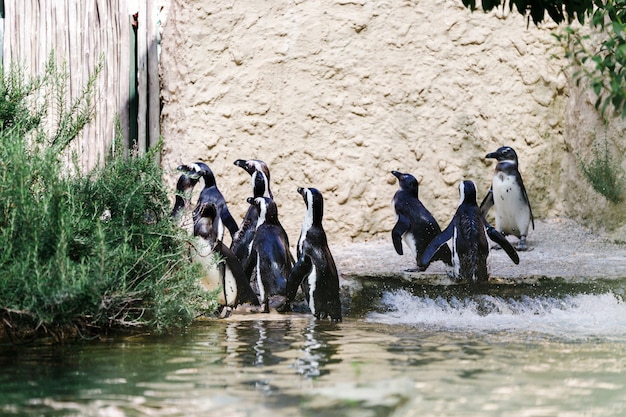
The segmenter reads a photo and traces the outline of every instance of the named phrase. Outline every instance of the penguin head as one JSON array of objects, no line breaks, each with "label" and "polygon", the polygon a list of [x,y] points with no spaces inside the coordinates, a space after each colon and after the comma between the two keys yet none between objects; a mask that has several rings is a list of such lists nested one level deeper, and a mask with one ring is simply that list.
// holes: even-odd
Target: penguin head
[{"label": "penguin head", "polygon": [[494,152],[488,153],[485,158],[491,159],[495,159],[499,162],[505,161],[510,162],[516,164],[518,163],[518,159],[517,155],[515,151],[512,147],[504,146],[499,148]]},{"label": "penguin head", "polygon": [[296,190],[303,198],[304,201],[307,208],[307,216],[309,216],[314,224],[319,224],[322,222],[323,214],[323,197],[321,193],[318,189],[314,188],[304,188],[300,187]]},{"label": "penguin head", "polygon": [[269,183],[270,183],[270,175],[269,168],[265,162],[261,160],[252,159],[248,160],[239,159],[234,162],[234,165],[238,166],[248,172],[252,177],[253,193],[255,197],[261,196],[273,198]]},{"label": "penguin head", "polygon": [[274,224],[278,224],[278,218],[277,207],[275,203],[271,198],[265,197],[248,197],[247,202],[256,208],[259,214],[259,220],[258,218],[257,229],[262,223]]},{"label": "penguin head", "polygon": [[416,196],[418,196],[419,186],[417,179],[412,175],[408,173],[403,173],[396,171],[391,171],[391,174],[397,178],[399,182],[399,186],[401,190],[408,191],[412,193]]},{"label": "penguin head", "polygon": [[469,180],[463,180],[459,185],[460,201],[459,205],[466,204],[473,205],[477,205],[476,194],[476,187],[473,181]]},{"label": "penguin head", "polygon": [[177,194],[178,194],[184,197],[188,196],[199,180],[199,177],[191,177],[184,173],[179,176],[176,187]]},{"label": "penguin head", "polygon": [[205,187],[210,187],[216,185],[215,178],[213,173],[209,166],[202,162],[197,162],[187,165],[184,164],[177,167],[177,170],[182,172],[189,177],[197,181],[201,177],[205,180]]}]

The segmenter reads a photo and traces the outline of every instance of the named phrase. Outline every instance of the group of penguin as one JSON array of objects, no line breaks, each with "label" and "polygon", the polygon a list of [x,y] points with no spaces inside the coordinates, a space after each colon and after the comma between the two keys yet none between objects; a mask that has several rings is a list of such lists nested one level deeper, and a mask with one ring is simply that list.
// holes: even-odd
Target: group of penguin
[{"label": "group of penguin", "polygon": [[[278,218],[277,206],[270,188],[270,174],[268,166],[261,160],[246,160],[240,159],[233,162],[251,175],[253,196],[246,199],[250,205],[240,225],[233,219],[223,196],[217,187],[215,177],[209,166],[201,161],[177,167],[181,174],[177,180],[175,201],[171,216],[180,222],[181,227],[188,227],[193,238],[192,257],[204,266],[205,277],[201,280],[207,290],[219,290],[218,301],[221,316],[228,316],[231,310],[242,304],[249,304],[260,307],[260,312],[270,312],[270,300],[279,312],[291,311],[292,305],[300,287],[312,314],[318,319],[342,320],[338,272],[322,225],[323,211],[323,196],[316,188],[296,188],[306,204],[306,211],[299,240],[297,244],[297,259],[293,259],[290,249],[288,237]],[[204,186],[193,209],[191,202],[192,191],[200,179],[204,179]],[[230,248],[223,243],[224,229],[228,229],[231,237]]]},{"label": "group of penguin", "polygon": [[[436,220],[418,199],[418,182],[413,175],[396,171],[391,172],[399,180],[399,190],[395,193],[392,202],[397,218],[391,233],[394,247],[399,256],[403,254],[402,242],[409,247],[416,260],[418,271],[425,271],[431,262],[439,260],[453,267],[452,278],[459,280],[474,283],[486,282],[488,278],[488,256],[490,252],[488,238],[501,247],[515,264],[519,263],[518,251],[528,250],[526,239],[530,225],[534,230],[534,220],[528,196],[519,171],[518,157],[514,149],[504,145],[493,152],[487,154],[485,158],[497,160],[491,187],[479,206],[477,202],[477,191],[473,180],[464,180],[459,185],[460,203],[449,225],[442,231]],[[486,221],[487,214],[493,206],[495,210],[495,228]],[[515,249],[507,239],[506,235],[516,236],[519,240]]]},{"label": "group of penguin", "polygon": [[[318,319],[329,318],[333,321],[341,321],[342,316],[337,269],[322,225],[323,211],[323,196],[317,188],[297,188],[305,203],[306,210],[297,247],[297,258],[293,260],[287,235],[278,218],[277,206],[270,188],[270,171],[264,161],[238,159],[233,163],[251,175],[253,197],[246,199],[250,205],[240,226],[230,213],[225,199],[217,187],[215,177],[209,166],[202,162],[180,165],[174,205],[171,216],[179,221],[182,227],[188,228],[193,238],[192,257],[203,265],[205,276],[202,281],[207,290],[219,290],[218,301],[221,313],[226,316],[241,303],[258,306],[262,312],[269,312],[271,300],[278,312],[289,312],[300,287],[312,314]],[[534,220],[527,193],[520,174],[517,154],[513,148],[504,146],[485,156],[497,160],[491,187],[479,207],[475,182],[466,179],[459,184],[460,203],[449,225],[442,231],[436,220],[418,198],[419,183],[412,174],[390,171],[399,181],[399,190],[393,195],[392,204],[397,220],[391,232],[393,245],[399,255],[403,255],[403,242],[413,253],[419,271],[425,271],[431,262],[439,260],[453,267],[452,278],[474,284],[488,280],[489,239],[501,247],[515,264],[519,263],[518,251],[528,250],[526,239],[530,225],[534,228]],[[201,178],[204,186],[193,209],[191,201],[192,191]],[[487,222],[486,215],[495,206],[495,228]],[[230,248],[222,242],[226,228],[232,237]],[[515,235],[519,240],[515,249],[505,235]]]}]

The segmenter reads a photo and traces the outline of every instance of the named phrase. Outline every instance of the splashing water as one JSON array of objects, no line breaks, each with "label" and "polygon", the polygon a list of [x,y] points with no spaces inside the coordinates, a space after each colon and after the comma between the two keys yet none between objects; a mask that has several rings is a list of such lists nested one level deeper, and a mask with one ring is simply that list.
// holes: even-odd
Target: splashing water
[{"label": "splashing water", "polygon": [[538,333],[569,339],[597,337],[622,340],[626,340],[626,306],[622,300],[612,293],[595,295],[585,294],[570,295],[560,298],[540,296],[534,297],[506,298],[487,295],[478,295],[461,299],[456,297],[446,298],[442,297],[416,296],[405,290],[384,293],[381,301],[383,308],[383,312],[372,312],[367,317],[367,321],[391,324],[399,324],[420,326],[451,331],[486,331],[490,332],[507,331],[522,331]]}]

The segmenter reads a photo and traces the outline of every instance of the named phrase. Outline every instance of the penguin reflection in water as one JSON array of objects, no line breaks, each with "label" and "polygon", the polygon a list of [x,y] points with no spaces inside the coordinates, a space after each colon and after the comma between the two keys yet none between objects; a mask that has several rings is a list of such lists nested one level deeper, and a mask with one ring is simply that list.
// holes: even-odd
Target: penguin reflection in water
[{"label": "penguin reflection in water", "polygon": [[318,319],[329,318],[333,321],[342,321],[341,304],[339,294],[339,279],[335,263],[327,243],[327,238],[322,225],[323,211],[323,196],[316,188],[297,188],[298,192],[303,198],[307,208],[297,248],[297,261],[290,273],[287,282],[286,300],[285,304],[277,308],[279,312],[291,311],[291,303],[295,297],[299,286],[302,287],[306,300],[313,315]]},{"label": "penguin reflection in water", "polygon": [[529,200],[519,169],[518,157],[514,149],[508,146],[504,146],[491,153],[486,154],[486,158],[498,160],[495,170],[490,190],[482,202],[480,208],[484,218],[492,206],[495,206],[495,229],[504,234],[516,236],[519,240],[516,246],[517,251],[528,251],[526,240],[530,224],[534,228],[534,220]]},{"label": "penguin reflection in water", "polygon": [[[390,171],[398,180],[400,189],[395,194],[392,201],[392,205],[396,215],[396,223],[391,232],[393,245],[398,255],[403,255],[402,241],[410,249],[418,265],[418,269],[410,269],[406,272],[422,271],[426,270],[431,261],[424,265],[419,265],[419,258],[428,245],[441,231],[440,226],[432,215],[420,201],[418,195],[419,184],[417,180],[413,175],[396,171]],[[440,260],[451,266],[452,262],[450,248],[446,245],[442,245],[432,257],[432,261]]]},{"label": "penguin reflection in water", "polygon": [[462,181],[459,186],[460,198],[460,203],[450,224],[428,245],[421,257],[420,264],[427,265],[431,260],[439,248],[451,239],[454,270],[454,278],[472,283],[488,281],[488,258],[490,249],[487,238],[500,245],[515,264],[519,264],[519,257],[515,250],[503,235],[487,223],[481,213],[476,200],[476,187],[472,181]]},{"label": "penguin reflection in water", "polygon": [[259,215],[252,243],[252,250],[244,267],[246,276],[251,277],[254,270],[261,301],[262,312],[269,312],[271,299],[275,296],[280,296],[284,298],[287,279],[293,265],[293,258],[289,250],[288,236],[279,221],[277,208],[275,203],[271,198],[263,197],[250,197],[246,200],[257,209]]}]

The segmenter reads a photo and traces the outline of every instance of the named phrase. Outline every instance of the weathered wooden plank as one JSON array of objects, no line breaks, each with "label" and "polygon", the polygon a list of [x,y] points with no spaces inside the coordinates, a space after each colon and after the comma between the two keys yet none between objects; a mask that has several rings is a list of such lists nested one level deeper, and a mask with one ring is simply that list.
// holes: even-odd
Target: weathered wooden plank
[{"label": "weathered wooden plank", "polygon": [[[78,152],[82,167],[88,169],[97,164],[107,153],[116,133],[115,119],[119,118],[119,124],[127,147],[131,123],[129,106],[131,54],[130,0],[5,0],[4,34],[0,38],[2,45],[2,62],[6,67],[12,62],[21,64],[27,74],[34,76],[42,74],[51,51],[54,51],[57,65],[67,64],[67,104],[80,95],[87,81],[102,57],[104,65],[96,84],[96,117],[84,130],[73,146],[73,150]],[[142,0],[132,2],[139,10],[137,43],[139,64],[137,69],[140,106],[138,120],[139,136],[136,140],[142,153],[151,142],[155,143],[159,136],[159,92],[157,35],[158,31],[158,5],[162,0]],[[50,101],[49,130],[58,128],[58,116],[60,111],[55,100]],[[148,140],[147,133],[154,139]]]},{"label": "weathered wooden plank", "polygon": [[139,10],[137,26],[137,73],[138,95],[139,100],[138,109],[138,121],[137,144],[138,150],[140,154],[145,152],[147,144],[146,136],[147,128],[147,100],[148,90],[147,81],[148,77],[147,58],[148,41],[146,28],[147,18],[147,7],[146,0],[141,0],[139,3]]}]

